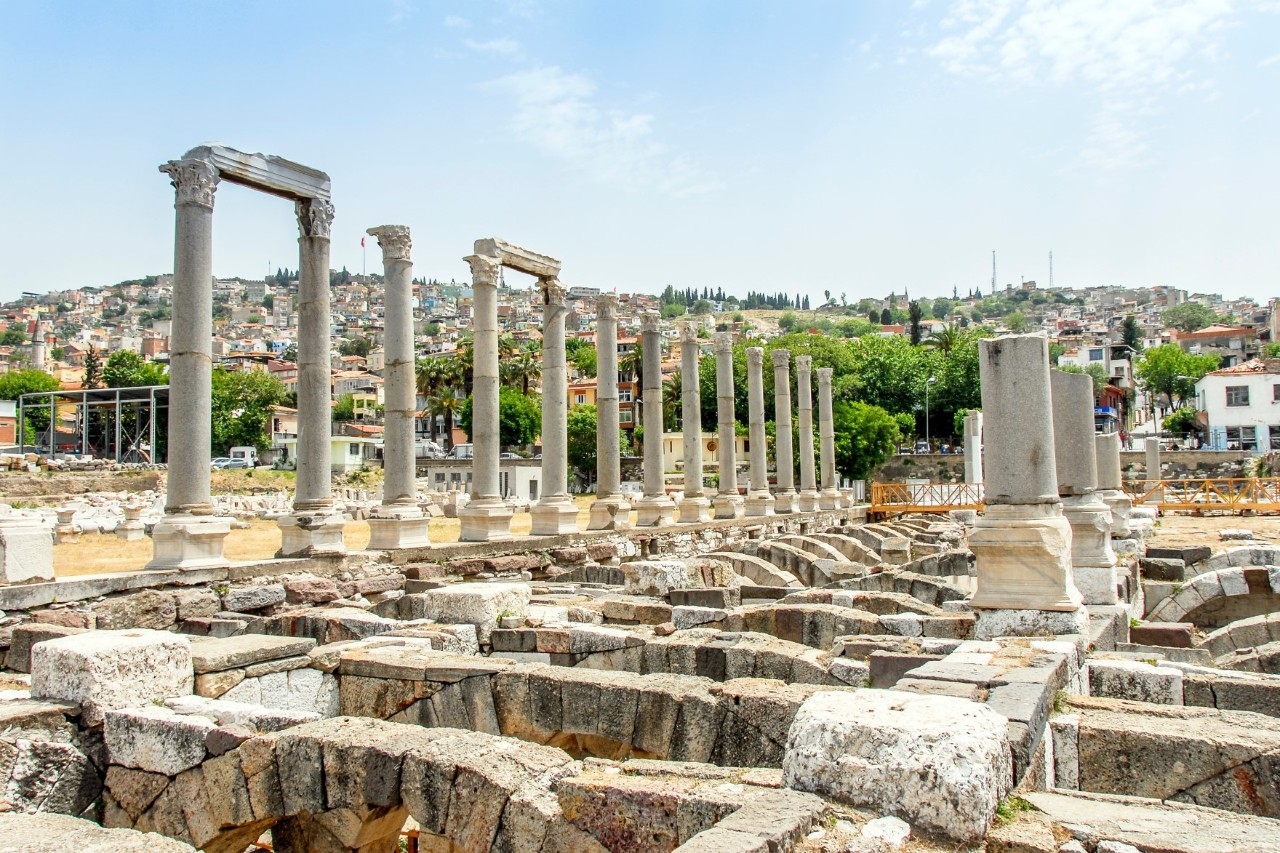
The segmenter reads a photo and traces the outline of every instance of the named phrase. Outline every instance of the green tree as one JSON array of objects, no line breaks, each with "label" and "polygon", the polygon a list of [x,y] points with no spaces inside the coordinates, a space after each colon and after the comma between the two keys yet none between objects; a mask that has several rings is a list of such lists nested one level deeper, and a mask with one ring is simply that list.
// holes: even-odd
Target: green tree
[{"label": "green tree", "polygon": [[[21,394],[57,391],[62,387],[59,380],[44,371],[29,369],[0,374],[0,400],[17,400]],[[27,444],[35,444],[37,440],[37,433],[47,431],[49,424],[49,412],[47,407],[25,408],[24,415],[24,439]]]},{"label": "green tree", "polygon": [[1081,367],[1077,365],[1058,365],[1056,369],[1065,373],[1087,374],[1091,377],[1093,384],[1093,393],[1096,399],[1108,383],[1108,378],[1104,367],[1100,364],[1091,363],[1086,367]]},{"label": "green tree", "polygon": [[934,300],[932,304],[932,315],[934,319],[942,320],[946,320],[954,308],[955,303],[950,299],[943,297]]},{"label": "green tree", "polygon": [[296,362],[298,358],[298,349],[296,343],[291,343],[281,352],[280,356],[281,360],[288,362]]},{"label": "green tree", "polygon": [[575,405],[567,412],[567,462],[581,481],[590,482],[596,466],[598,415],[596,407],[592,405]]},{"label": "green tree", "polygon": [[65,349],[60,346],[56,346],[50,349],[48,354],[49,358],[56,362],[65,358]]},{"label": "green tree", "polygon": [[339,346],[339,353],[343,356],[358,356],[365,359],[372,350],[374,345],[372,340],[363,336],[358,336],[354,338],[343,340]]},{"label": "green tree", "polygon": [[1280,342],[1264,344],[1260,354],[1263,359],[1271,359],[1280,358]]},{"label": "green tree", "polygon": [[1206,374],[1216,369],[1219,364],[1218,358],[1212,355],[1192,355],[1185,352],[1175,342],[1146,349],[1140,356],[1135,367],[1135,374],[1140,386],[1151,396],[1165,395],[1179,407],[1186,398],[1194,394],[1195,384]]},{"label": "green tree", "polygon": [[163,366],[152,362],[145,361],[139,354],[126,350],[120,350],[109,356],[102,370],[102,378],[106,388],[118,388],[139,387],[168,384],[168,376]]},{"label": "green tree", "polygon": [[1165,325],[1186,333],[1194,332],[1211,325],[1219,320],[1218,316],[1208,307],[1196,302],[1188,302],[1165,309],[1162,315],[1162,320]]},{"label": "green tree", "polygon": [[434,337],[440,333],[440,327],[439,323],[429,322],[423,325],[423,334],[428,337]]},{"label": "green tree", "polygon": [[678,303],[670,303],[662,305],[661,312],[661,316],[666,319],[671,319],[682,315],[686,313],[686,307]]},{"label": "green tree", "polygon": [[1005,323],[1009,330],[1017,335],[1023,333],[1027,330],[1028,324],[1026,316],[1020,311],[1015,311],[1005,316]]},{"label": "green tree", "polygon": [[[506,447],[532,444],[538,437],[541,427],[541,411],[539,398],[535,395],[526,396],[516,389],[504,387],[499,391],[499,445]],[[467,435],[469,440],[473,440],[472,425],[473,396],[468,396],[459,409],[458,424]]]},{"label": "green tree", "polygon": [[284,403],[288,395],[283,383],[268,373],[256,370],[236,371],[215,368],[212,373],[212,413],[211,452],[215,455],[224,455],[232,446],[252,446],[264,451],[269,445],[270,408]]},{"label": "green tree", "polygon": [[1199,429],[1196,417],[1196,411],[1194,407],[1180,407],[1164,418],[1161,425],[1163,430],[1181,437],[1185,437],[1190,433]]},{"label": "green tree", "polygon": [[892,415],[880,407],[857,402],[842,401],[833,406],[833,416],[835,437],[836,467],[840,474],[855,479],[865,479],[869,473],[884,462],[895,450],[901,438],[898,422]]},{"label": "green tree", "polygon": [[595,346],[581,339],[570,338],[576,345],[568,349],[567,357],[576,367],[581,374],[588,377],[595,377],[597,373],[597,351]]},{"label": "green tree", "polygon": [[102,376],[102,365],[97,349],[90,344],[84,359],[84,376],[82,384],[84,389],[93,389],[100,387]]},{"label": "green tree", "polygon": [[792,311],[785,311],[780,316],[777,321],[780,329],[784,332],[790,332],[795,328],[798,322],[797,315]]},{"label": "green tree", "polygon": [[332,413],[332,419],[339,422],[350,421],[354,420],[355,414],[355,406],[354,396],[350,393],[341,395],[334,406]]},{"label": "green tree", "polygon": [[26,341],[26,337],[22,330],[16,327],[10,327],[0,335],[0,346],[16,347],[23,345]]},{"label": "green tree", "polygon": [[1131,314],[1127,315],[1121,326],[1122,342],[1136,353],[1142,349],[1142,337],[1141,330],[1133,314]]},{"label": "green tree", "polygon": [[917,346],[921,344],[922,332],[921,325],[924,315],[923,307],[918,300],[911,300],[908,307],[909,319],[909,331],[911,344]]},{"label": "green tree", "polygon": [[907,412],[900,412],[893,415],[894,419],[898,426],[901,440],[909,440],[916,435],[917,425],[915,416]]}]

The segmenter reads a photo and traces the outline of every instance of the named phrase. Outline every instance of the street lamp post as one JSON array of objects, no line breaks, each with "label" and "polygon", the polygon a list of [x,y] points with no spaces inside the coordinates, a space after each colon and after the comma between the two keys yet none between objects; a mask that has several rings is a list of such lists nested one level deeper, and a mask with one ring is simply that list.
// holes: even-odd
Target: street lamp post
[{"label": "street lamp post", "polygon": [[931,452],[930,427],[929,394],[929,387],[938,380],[935,376],[930,376],[926,383],[926,443],[929,447],[929,452]]}]

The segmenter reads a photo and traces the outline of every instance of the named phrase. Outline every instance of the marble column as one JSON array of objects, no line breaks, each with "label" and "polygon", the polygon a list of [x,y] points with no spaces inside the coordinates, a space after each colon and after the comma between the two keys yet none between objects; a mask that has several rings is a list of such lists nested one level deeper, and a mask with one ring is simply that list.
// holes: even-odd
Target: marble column
[{"label": "marble column", "polygon": [[384,471],[383,501],[369,517],[371,550],[429,546],[428,521],[417,501],[415,439],[416,385],[410,228],[402,225],[385,225],[366,230],[377,239],[383,255],[385,323],[385,414],[383,463]]},{"label": "marble column", "polygon": [[556,278],[540,279],[543,303],[542,382],[542,480],[539,501],[531,509],[532,523],[531,532],[535,535],[556,535],[578,532],[577,520],[578,511],[567,489],[567,443],[568,379],[565,344],[566,291]]},{"label": "marble column", "polygon": [[716,366],[718,440],[717,450],[719,483],[717,495],[714,500],[714,516],[718,519],[743,517],[744,511],[744,501],[738,490],[736,460],[736,431],[735,390],[732,335],[728,332],[716,332],[713,337]]},{"label": "marble column", "polygon": [[588,530],[613,530],[630,528],[631,506],[621,493],[620,440],[617,339],[618,299],[617,294],[601,294],[597,299],[596,347],[597,351],[597,388],[596,399],[598,426],[596,439],[597,461],[597,480],[596,501],[592,504]]},{"label": "marble column", "polygon": [[673,523],[675,504],[665,491],[665,469],[663,447],[663,421],[660,323],[658,312],[647,311],[642,314],[643,395],[642,400],[643,422],[643,496],[637,506],[637,527],[659,526]]},{"label": "marble column", "polygon": [[509,536],[512,511],[501,496],[499,484],[500,449],[499,424],[499,381],[497,292],[501,263],[497,257],[474,254],[464,258],[471,266],[473,286],[473,313],[472,484],[470,502],[458,511],[461,529],[460,541],[487,541]]},{"label": "marble column", "polygon": [[333,205],[326,199],[307,199],[296,202],[300,250],[298,295],[299,317],[298,354],[298,430],[296,488],[293,513],[278,520],[282,535],[282,544],[277,557],[332,555],[344,554],[343,530],[345,518],[337,509],[332,494],[332,410],[330,346],[331,326],[329,268],[330,230],[334,214]]},{"label": "marble column", "polygon": [[983,439],[982,434],[983,414],[981,410],[971,410],[965,414],[964,425],[965,482],[969,484],[981,484],[983,475]]},{"label": "marble column", "polygon": [[819,505],[821,510],[834,510],[842,508],[844,503],[843,497],[838,488],[836,471],[832,387],[833,368],[818,368],[819,397],[819,428],[821,463],[821,491],[819,495]]},{"label": "marble column", "polygon": [[807,355],[797,355],[796,360],[796,379],[800,468],[800,486],[798,509],[802,512],[812,512],[819,510],[819,494],[817,488],[812,397],[812,357]]},{"label": "marble column", "polygon": [[170,348],[170,402],[167,438],[167,486],[165,514],[152,530],[154,550],[148,569],[199,568],[226,565],[222,543],[231,530],[231,519],[214,516],[210,490],[213,259],[212,226],[214,196],[220,176],[216,168],[203,159],[173,160],[159,168],[170,177],[176,192],[176,229]]},{"label": "marble column", "polygon": [[765,428],[763,381],[763,348],[750,346],[746,351],[747,356],[749,449],[750,481],[746,499],[745,515],[749,517],[769,516],[775,514],[775,500],[769,489],[767,470],[767,439]]},{"label": "marble column", "polygon": [[1097,493],[1097,477],[1093,381],[1087,374],[1051,371],[1051,388],[1053,407],[1056,475],[1063,513],[1071,527],[1072,535],[1071,561],[1074,581],[1086,604],[1113,604],[1117,602],[1116,558],[1110,543],[1111,513]]},{"label": "marble column", "polygon": [[684,496],[679,505],[679,519],[683,524],[711,521],[711,501],[705,496],[703,482],[703,458],[699,369],[700,350],[697,333],[700,324],[690,321],[679,323],[681,354],[682,410],[684,480]]},{"label": "marble column", "polygon": [[771,353],[775,382],[775,459],[776,471],[775,512],[780,513],[791,513],[797,510],[797,496],[795,486],[795,463],[793,447],[793,432],[790,385],[790,352],[786,350],[775,350]]},{"label": "marble column", "polygon": [[1145,491],[1149,493],[1149,498],[1152,508],[1164,499],[1163,488],[1156,482],[1162,479],[1162,470],[1159,439],[1157,435],[1150,435],[1144,440],[1145,462],[1145,473],[1144,477],[1147,482]]},{"label": "marble column", "polygon": [[1107,433],[1095,435],[1096,462],[1098,477],[1098,495],[1112,512],[1111,532],[1112,538],[1128,538],[1132,532],[1129,521],[1132,500],[1123,489],[1119,434],[1115,433]]},{"label": "marble column", "polygon": [[976,558],[976,590],[970,602],[977,617],[976,638],[1054,634],[1083,633],[1087,627],[1087,615],[1071,575],[1071,527],[1062,515],[1054,457],[1055,441],[1047,338],[1042,335],[1020,335],[980,341],[979,350],[985,445],[984,472],[986,509],[969,538],[969,545]]}]

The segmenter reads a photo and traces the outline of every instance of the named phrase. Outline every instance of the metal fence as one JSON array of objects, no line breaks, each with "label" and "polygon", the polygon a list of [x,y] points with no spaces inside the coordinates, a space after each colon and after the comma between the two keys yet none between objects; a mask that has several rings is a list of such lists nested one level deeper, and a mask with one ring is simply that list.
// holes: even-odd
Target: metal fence
[{"label": "metal fence", "polygon": [[1155,506],[1161,510],[1186,510],[1201,511],[1210,510],[1270,512],[1280,512],[1280,477],[1257,477],[1253,478],[1227,478],[1136,480],[1125,483],[1125,490],[1137,505]]}]

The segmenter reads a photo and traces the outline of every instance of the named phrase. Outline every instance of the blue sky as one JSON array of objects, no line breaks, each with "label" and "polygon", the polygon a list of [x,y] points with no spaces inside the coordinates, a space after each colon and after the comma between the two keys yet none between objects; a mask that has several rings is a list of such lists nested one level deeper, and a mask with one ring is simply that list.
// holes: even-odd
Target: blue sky
[{"label": "blue sky", "polygon": [[[10,2],[0,5],[0,248],[6,261],[0,296],[117,281],[172,269],[172,189],[155,167],[205,140],[281,155],[329,172],[335,191],[333,265],[359,271],[364,228],[394,222],[413,228],[416,275],[463,279],[472,240],[496,235],[562,259],[565,283],[656,292],[666,285],[809,293],[942,295],[990,285],[992,249],[998,251],[1000,283],[1047,279],[1051,249],[1057,285],[1160,284],[1265,298],[1280,293],[1280,1],[1260,0],[966,0],[959,2],[617,2],[365,0],[361,2]],[[253,277],[296,262],[296,224],[287,203],[224,184],[216,196],[215,272]]]}]

